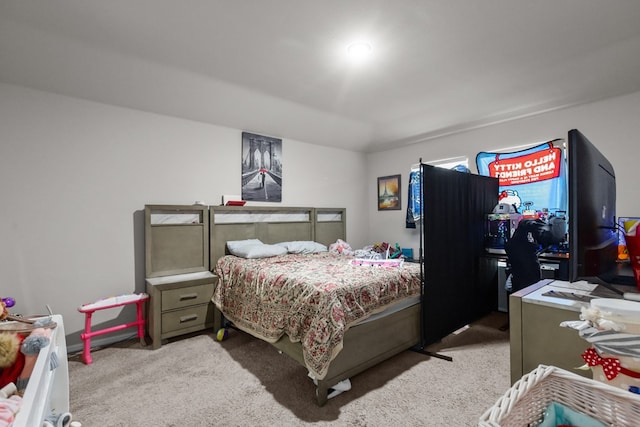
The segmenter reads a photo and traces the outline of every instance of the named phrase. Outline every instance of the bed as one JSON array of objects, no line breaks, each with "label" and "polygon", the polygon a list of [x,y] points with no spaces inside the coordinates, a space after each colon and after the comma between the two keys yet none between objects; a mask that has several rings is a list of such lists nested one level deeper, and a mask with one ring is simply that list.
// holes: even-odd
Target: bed
[{"label": "bed", "polygon": [[[345,237],[346,211],[342,209],[321,208],[241,207],[210,207],[210,230],[211,266],[219,278],[212,300],[227,320],[240,329],[268,342],[306,367],[316,382],[316,399],[320,406],[326,404],[331,387],[398,353],[421,344],[420,321],[421,317],[420,300],[421,285],[419,264],[405,263],[400,267],[378,267],[351,265],[353,257],[322,252],[312,253],[289,253],[267,258],[249,259],[229,255],[227,243],[257,239],[268,245],[285,242],[315,242],[327,246]],[[265,298],[257,298],[257,287],[264,291]]]}]

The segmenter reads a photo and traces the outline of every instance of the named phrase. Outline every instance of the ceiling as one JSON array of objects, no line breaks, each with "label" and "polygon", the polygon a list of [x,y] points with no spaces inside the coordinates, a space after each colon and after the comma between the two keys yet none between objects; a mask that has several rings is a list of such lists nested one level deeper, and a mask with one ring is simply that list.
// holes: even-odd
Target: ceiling
[{"label": "ceiling", "polygon": [[[640,90],[640,0],[321,0],[19,0],[0,0],[0,81],[91,100],[245,130],[261,134],[363,152],[380,151],[502,121],[616,96]],[[371,57],[362,64],[349,63],[345,53],[348,42],[366,39],[373,45]]]}]

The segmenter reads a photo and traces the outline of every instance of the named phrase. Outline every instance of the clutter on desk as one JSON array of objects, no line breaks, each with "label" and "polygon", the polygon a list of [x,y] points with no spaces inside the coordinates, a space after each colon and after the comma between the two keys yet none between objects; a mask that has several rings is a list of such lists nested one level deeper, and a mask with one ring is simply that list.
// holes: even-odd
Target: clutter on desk
[{"label": "clutter on desk", "polygon": [[547,207],[540,210],[533,209],[532,202],[524,202],[525,208],[521,214],[516,204],[506,203],[507,195],[501,195],[499,199],[499,203],[495,206],[492,212],[487,215],[487,219],[485,225],[485,248],[487,252],[494,253],[504,253],[505,245],[513,236],[518,226],[522,220],[536,220],[542,222],[554,235],[559,237],[552,239],[558,242],[548,249],[554,252],[562,253],[567,251],[566,236],[567,227],[566,218],[566,212],[559,210],[551,213]]}]

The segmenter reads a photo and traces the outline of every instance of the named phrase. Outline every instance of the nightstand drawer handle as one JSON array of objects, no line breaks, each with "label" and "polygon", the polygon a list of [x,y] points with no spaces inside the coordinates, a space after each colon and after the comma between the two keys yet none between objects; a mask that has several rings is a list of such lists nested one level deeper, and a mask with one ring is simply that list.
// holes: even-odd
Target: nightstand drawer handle
[{"label": "nightstand drawer handle", "polygon": [[180,296],[180,301],[194,299],[196,299],[198,295],[196,294],[198,293],[192,293],[190,294],[185,294]]},{"label": "nightstand drawer handle", "polygon": [[195,320],[199,317],[198,316],[197,314],[190,314],[192,315],[182,316],[180,318],[180,323],[182,323]]}]

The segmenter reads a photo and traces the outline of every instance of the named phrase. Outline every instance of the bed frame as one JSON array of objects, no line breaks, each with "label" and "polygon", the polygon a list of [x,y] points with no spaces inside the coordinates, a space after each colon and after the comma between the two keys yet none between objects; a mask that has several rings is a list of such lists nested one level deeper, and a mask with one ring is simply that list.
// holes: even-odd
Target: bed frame
[{"label": "bed frame", "polygon": [[[297,240],[312,240],[328,245],[339,239],[346,240],[346,210],[342,208],[308,208],[211,206],[210,211],[210,244],[211,268],[214,269],[218,259],[228,253],[226,247],[226,241],[256,238],[268,244]],[[323,406],[328,400],[329,388],[341,381],[351,377],[403,351],[419,345],[421,341],[420,330],[421,312],[420,305],[414,305],[389,315],[356,325],[347,330],[344,337],[342,350],[331,363],[327,374],[324,379],[317,381],[316,397],[319,406]],[[288,336],[283,336],[274,346],[297,361],[304,366],[301,343],[292,343]],[[267,219],[276,215],[278,219]]]}]

